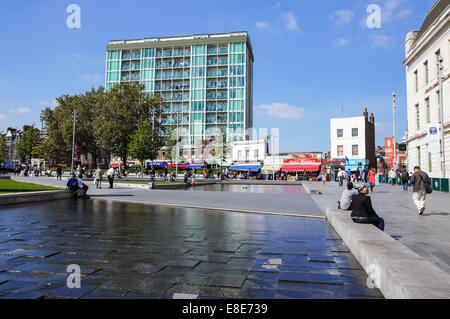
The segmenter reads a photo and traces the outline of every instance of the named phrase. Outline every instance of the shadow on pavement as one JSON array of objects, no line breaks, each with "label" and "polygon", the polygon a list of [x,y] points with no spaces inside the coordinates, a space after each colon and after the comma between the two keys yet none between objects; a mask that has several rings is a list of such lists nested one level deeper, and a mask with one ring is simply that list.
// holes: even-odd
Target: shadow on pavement
[{"label": "shadow on pavement", "polygon": [[89,194],[90,198],[107,197],[133,197],[136,195],[130,194],[113,194],[109,195],[90,195]]}]

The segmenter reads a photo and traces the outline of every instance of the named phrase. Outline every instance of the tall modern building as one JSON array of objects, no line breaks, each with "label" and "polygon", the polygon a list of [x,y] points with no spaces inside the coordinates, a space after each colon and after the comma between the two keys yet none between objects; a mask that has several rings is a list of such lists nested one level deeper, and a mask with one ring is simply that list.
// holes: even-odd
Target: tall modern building
[{"label": "tall modern building", "polygon": [[162,136],[168,136],[171,131],[177,128],[185,146],[198,145],[213,138],[219,130],[227,136],[228,141],[246,140],[246,130],[253,127],[253,64],[254,60],[250,38],[246,31],[221,34],[201,34],[188,36],[111,41],[107,47],[106,76],[105,84],[107,91],[120,82],[141,82],[145,87],[145,91],[150,94],[160,94],[166,102],[162,111]]}]

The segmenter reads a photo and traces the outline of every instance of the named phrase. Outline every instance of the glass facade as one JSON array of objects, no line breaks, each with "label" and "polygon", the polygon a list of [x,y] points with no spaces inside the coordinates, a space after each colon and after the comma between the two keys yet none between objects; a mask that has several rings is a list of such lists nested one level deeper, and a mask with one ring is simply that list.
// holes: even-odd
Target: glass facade
[{"label": "glass facade", "polygon": [[151,95],[160,94],[166,103],[162,110],[162,136],[168,136],[171,130],[178,127],[184,145],[194,145],[206,140],[211,140],[219,130],[227,135],[228,141],[245,140],[245,131],[252,126],[252,105],[251,89],[253,56],[247,40],[238,42],[231,36],[221,36],[220,40],[210,41],[193,40],[191,44],[186,41],[159,41],[151,48],[138,48],[127,46],[124,40],[119,45],[109,45],[107,50],[106,73],[105,85],[107,90],[121,82],[139,82],[143,84],[147,93]]}]

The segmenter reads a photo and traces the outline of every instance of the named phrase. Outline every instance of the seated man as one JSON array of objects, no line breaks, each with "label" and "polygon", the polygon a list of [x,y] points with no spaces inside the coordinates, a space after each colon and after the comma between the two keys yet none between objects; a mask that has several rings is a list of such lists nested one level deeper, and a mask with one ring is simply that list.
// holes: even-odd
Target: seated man
[{"label": "seated man", "polygon": [[343,191],[340,201],[338,201],[338,209],[347,210],[352,210],[352,204],[353,196],[358,194],[358,191],[353,188],[353,183],[349,182],[347,184],[347,189]]},{"label": "seated man", "polygon": [[83,197],[87,197],[87,195],[86,194],[89,187],[84,183],[83,182],[81,178],[77,178],[77,174],[73,174],[71,180],[70,178],[67,184],[67,189],[73,191],[74,193],[74,197],[77,197],[79,191],[81,190],[83,191],[82,195]]},{"label": "seated man", "polygon": [[355,223],[368,224],[372,224],[384,232],[384,220],[377,215],[372,206],[370,196],[367,196],[369,190],[366,184],[362,183],[358,183],[353,186],[359,193],[353,197],[353,209],[351,215],[352,219]]}]

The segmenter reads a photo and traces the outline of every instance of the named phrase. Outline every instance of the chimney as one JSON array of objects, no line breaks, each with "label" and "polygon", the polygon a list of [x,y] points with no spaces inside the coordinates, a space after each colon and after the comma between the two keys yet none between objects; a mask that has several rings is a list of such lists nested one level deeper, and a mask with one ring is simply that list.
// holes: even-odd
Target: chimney
[{"label": "chimney", "polygon": [[366,107],[365,110],[363,114],[364,115],[367,120],[368,118],[368,111]]},{"label": "chimney", "polygon": [[374,122],[375,120],[374,119],[374,115],[372,112],[370,115],[370,123],[374,125],[375,124]]}]

